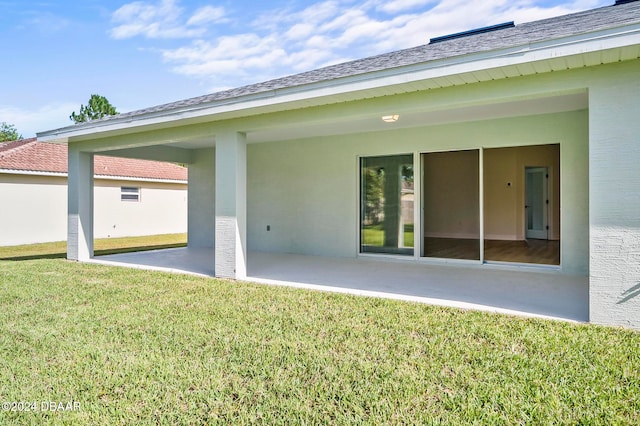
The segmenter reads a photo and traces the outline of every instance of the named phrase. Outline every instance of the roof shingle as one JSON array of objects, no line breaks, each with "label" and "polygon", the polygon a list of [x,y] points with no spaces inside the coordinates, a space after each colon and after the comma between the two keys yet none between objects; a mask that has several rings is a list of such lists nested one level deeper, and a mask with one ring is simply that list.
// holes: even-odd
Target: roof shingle
[{"label": "roof shingle", "polygon": [[179,109],[219,103],[247,96],[328,81],[370,73],[476,53],[528,45],[534,43],[597,31],[629,24],[640,22],[640,0],[624,4],[608,6],[576,13],[516,25],[515,27],[415,47],[339,64],[285,77],[237,88],[138,110],[80,124],[75,126],[89,125],[96,122],[133,117]]},{"label": "roof shingle", "polygon": [[[34,138],[16,141],[0,143],[0,170],[8,170],[53,173],[67,173],[67,145],[39,142]],[[96,155],[94,159],[94,170],[96,176],[150,179],[187,181],[187,169],[176,164],[154,161],[104,156]]]}]

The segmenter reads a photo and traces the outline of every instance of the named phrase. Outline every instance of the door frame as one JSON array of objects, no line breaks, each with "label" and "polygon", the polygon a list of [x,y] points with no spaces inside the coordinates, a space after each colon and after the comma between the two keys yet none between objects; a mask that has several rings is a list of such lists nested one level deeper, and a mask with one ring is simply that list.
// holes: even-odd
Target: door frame
[{"label": "door frame", "polygon": [[[535,239],[548,240],[551,233],[550,224],[553,220],[550,220],[551,202],[549,195],[550,177],[550,167],[546,166],[525,166],[524,175],[524,200],[525,204],[524,213],[524,231],[525,239]],[[528,226],[529,198],[529,194],[530,192],[527,178],[529,173],[540,173],[540,172],[544,173],[544,183],[542,188],[543,194],[542,193],[543,230],[530,230]]]}]

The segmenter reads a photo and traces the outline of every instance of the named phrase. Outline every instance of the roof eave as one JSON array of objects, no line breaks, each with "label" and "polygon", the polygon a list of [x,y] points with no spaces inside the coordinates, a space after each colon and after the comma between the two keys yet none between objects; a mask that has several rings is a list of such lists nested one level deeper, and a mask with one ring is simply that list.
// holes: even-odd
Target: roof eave
[{"label": "roof eave", "polygon": [[[188,180],[141,177],[123,176],[107,175],[95,174],[94,177],[96,179],[118,181],[144,182],[157,183],[177,184],[184,185],[188,185]],[[0,174],[11,175],[39,176],[50,177],[63,177],[65,178],[69,175],[65,172],[42,171],[34,170],[24,170],[0,168]]]},{"label": "roof eave", "polygon": [[353,100],[369,97],[368,93],[377,89],[437,78],[560,58],[631,46],[640,44],[640,22],[618,27],[506,48],[453,57],[329,80],[257,93],[223,100],[121,118],[117,117],[84,124],[80,128],[73,126],[37,133],[38,141],[67,143],[73,139],[128,130],[150,126],[169,126],[177,122],[202,119],[219,120],[255,115],[275,106],[280,106],[281,110],[293,109],[302,104],[306,106],[329,104],[339,97],[344,100],[344,94],[350,94]]}]

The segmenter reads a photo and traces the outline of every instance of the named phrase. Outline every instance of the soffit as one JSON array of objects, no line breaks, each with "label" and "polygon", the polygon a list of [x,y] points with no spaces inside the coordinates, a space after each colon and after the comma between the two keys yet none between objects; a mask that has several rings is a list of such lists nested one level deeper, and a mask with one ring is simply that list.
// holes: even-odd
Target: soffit
[{"label": "soffit", "polygon": [[[314,124],[294,125],[286,125],[247,132],[247,143],[259,143],[341,135],[370,132],[374,132],[453,123],[494,119],[521,116],[566,112],[588,109],[588,96],[585,90],[580,92],[530,99],[520,100],[431,111],[412,111],[402,113],[398,121],[394,123],[386,123],[382,121],[380,115],[371,115],[364,117],[342,119],[338,117],[330,122],[322,122]],[[214,140],[200,139],[171,145],[185,148],[200,148],[214,145]]]}]

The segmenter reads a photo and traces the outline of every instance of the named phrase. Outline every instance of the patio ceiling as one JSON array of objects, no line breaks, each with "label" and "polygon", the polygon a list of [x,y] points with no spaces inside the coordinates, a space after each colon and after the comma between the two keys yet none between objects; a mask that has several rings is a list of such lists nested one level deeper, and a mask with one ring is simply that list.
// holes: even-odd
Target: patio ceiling
[{"label": "patio ceiling", "polygon": [[[247,143],[260,143],[370,132],[452,123],[531,115],[555,113],[588,109],[588,95],[585,89],[558,95],[527,98],[500,102],[434,110],[425,103],[422,108],[413,106],[409,107],[395,106],[389,103],[388,113],[399,113],[400,117],[396,123],[385,123],[382,119],[382,111],[351,114],[342,114],[328,115],[321,114],[298,121],[292,120],[280,120],[275,116],[272,121],[267,120],[262,127],[257,126],[247,132]],[[167,145],[178,148],[195,149],[215,146],[215,138],[210,136],[169,143]]]},{"label": "patio ceiling", "polygon": [[433,125],[531,115],[563,112],[588,109],[588,96],[585,90],[580,92],[554,96],[496,103],[437,110],[415,110],[403,111],[391,108],[388,113],[399,113],[400,117],[396,123],[385,123],[381,118],[381,114],[371,114],[365,117],[337,118],[314,124],[292,125],[275,128],[263,129],[247,132],[247,143],[257,143],[307,138],[312,137],[382,131],[394,129],[418,127]]},{"label": "patio ceiling", "polygon": [[[354,108],[345,106],[317,107],[312,109],[272,114],[235,121],[234,126],[247,133],[247,143],[259,143],[382,131],[442,124],[582,110],[588,109],[588,93],[583,89],[558,94],[533,96],[525,98],[514,98],[500,102],[465,104],[459,107],[437,108],[427,102],[410,102],[392,101],[386,97],[370,100],[367,108]],[[123,157],[142,158],[189,163],[189,150],[215,146],[214,124],[205,123],[101,139],[91,142],[96,152]],[[385,113],[399,113],[399,121],[392,123],[384,123],[381,118]],[[117,140],[120,146],[116,149],[109,147],[111,140]],[[153,158],[148,155],[150,146],[153,148]],[[408,97],[425,96],[418,94],[409,94]]]}]

